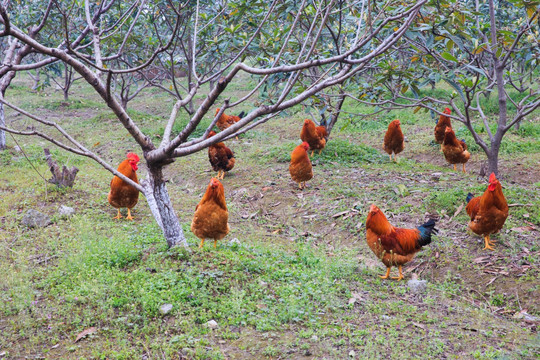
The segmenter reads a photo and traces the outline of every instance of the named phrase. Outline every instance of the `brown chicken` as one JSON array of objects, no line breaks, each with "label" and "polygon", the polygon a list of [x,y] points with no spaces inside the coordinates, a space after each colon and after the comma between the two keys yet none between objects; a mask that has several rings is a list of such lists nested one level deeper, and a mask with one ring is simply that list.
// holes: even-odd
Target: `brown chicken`
[{"label": "brown chicken", "polygon": [[500,183],[496,178],[495,174],[491,173],[489,180],[489,185],[482,196],[474,197],[470,192],[467,196],[467,205],[466,210],[471,219],[469,223],[469,228],[475,233],[484,237],[485,246],[483,250],[494,250],[493,245],[495,244],[490,239],[490,234],[494,234],[501,230],[508,215],[509,209],[505,198],[502,191],[502,187]]},{"label": "brown chicken", "polygon": [[389,155],[392,161],[392,154],[394,154],[394,161],[397,162],[397,154],[403,151],[404,147],[404,136],[401,129],[400,124],[400,120],[397,119],[392,121],[389,125],[386,133],[384,139],[383,148]]},{"label": "brown chicken", "polygon": [[195,236],[201,239],[199,249],[203,247],[206,238],[214,239],[214,248],[217,248],[217,240],[220,240],[226,236],[230,229],[228,222],[228,210],[226,204],[223,185],[218,179],[212,178],[208,187],[202,199],[196,207],[194,216],[191,225],[191,230]]},{"label": "brown chicken", "polygon": [[[446,108],[440,116],[438,123],[436,125],[434,130],[435,140],[437,143],[442,144],[445,135],[445,130],[447,127],[451,127],[451,122],[450,117],[446,116],[451,114],[451,110],[448,108]],[[441,153],[442,151],[442,145],[441,146]]]},{"label": "brown chicken", "polygon": [[398,266],[399,270],[399,276],[391,278],[399,280],[403,279],[402,266],[413,259],[416,253],[424,246],[431,243],[431,236],[439,231],[435,228],[435,220],[431,219],[415,229],[406,229],[393,227],[388,221],[383,212],[376,205],[371,205],[366,222],[366,237],[368,245],[374,253],[383,263],[387,268],[386,274],[380,278],[386,279],[389,277],[391,266]]},{"label": "brown chicken", "polygon": [[454,170],[456,170],[456,164],[463,164],[463,172],[466,173],[465,164],[470,158],[470,154],[467,150],[467,147],[464,140],[458,140],[456,137],[454,132],[450,126],[445,129],[445,136],[442,145],[442,150],[447,162],[454,165]]},{"label": "brown chicken", "polygon": [[[216,123],[217,127],[222,131],[233,125],[237,122],[240,121],[244,114],[244,112],[240,112],[239,116],[229,115],[223,113]],[[215,116],[218,116],[217,115],[220,110],[220,108],[217,108],[216,111]]]},{"label": "brown chicken", "polygon": [[319,150],[319,155],[326,144],[326,138],[329,137],[325,126],[321,125],[317,127],[314,122],[309,119],[305,119],[303,126],[300,133],[300,139],[304,142],[308,142],[309,146],[312,151],[311,155],[313,156],[314,150]]},{"label": "brown chicken", "polygon": [[305,182],[309,180],[313,177],[312,165],[307,152],[309,149],[309,144],[306,142],[301,143],[303,144],[297,146],[291,153],[291,159],[289,169],[291,176],[294,181],[298,183],[300,189],[303,189],[305,186]]},{"label": "brown chicken", "polygon": [[[128,214],[126,218],[130,220],[134,220],[131,214],[131,209],[138,203],[139,191],[131,185],[130,185],[123,180],[116,176],[114,176],[110,184],[110,191],[108,195],[108,202],[114,207],[118,209],[117,216],[113,219],[119,219],[122,217],[120,213],[120,208],[127,208]],[[138,180],[136,172],[138,168],[139,157],[134,153],[128,153],[126,158],[119,166],[117,170],[122,174],[138,184]]]},{"label": "brown chicken", "polygon": [[[217,178],[219,179],[223,179],[226,172],[230,171],[235,165],[235,160],[233,152],[222,142],[217,143],[212,145],[208,148],[208,154],[210,163],[214,171],[218,171]],[[217,134],[213,131],[210,131],[207,137],[207,139]]]}]

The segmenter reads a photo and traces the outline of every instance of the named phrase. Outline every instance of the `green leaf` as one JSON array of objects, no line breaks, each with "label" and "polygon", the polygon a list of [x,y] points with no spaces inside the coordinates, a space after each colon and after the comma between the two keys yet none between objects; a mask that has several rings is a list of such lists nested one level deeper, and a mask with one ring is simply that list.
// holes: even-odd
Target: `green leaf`
[{"label": "green leaf", "polygon": [[442,53],[441,55],[445,60],[452,61],[458,63],[458,60],[451,54],[447,52]]},{"label": "green leaf", "polygon": [[452,80],[447,78],[443,78],[444,80],[458,92],[463,102],[466,102],[466,99],[462,90],[458,83]]}]

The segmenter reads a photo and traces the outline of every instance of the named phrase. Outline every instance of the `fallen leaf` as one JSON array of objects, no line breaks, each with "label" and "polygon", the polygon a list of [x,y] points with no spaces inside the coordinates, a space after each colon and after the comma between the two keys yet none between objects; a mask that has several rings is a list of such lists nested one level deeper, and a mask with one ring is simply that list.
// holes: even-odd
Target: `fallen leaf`
[{"label": "fallen leaf", "polygon": [[530,226],[523,226],[521,227],[516,227],[509,229],[512,231],[518,232],[520,233],[528,231],[530,231],[534,230],[534,228]]},{"label": "fallen leaf", "polygon": [[463,202],[456,210],[453,216],[451,217],[454,218],[462,211],[464,204]]},{"label": "fallen leaf", "polygon": [[80,333],[77,336],[74,342],[76,343],[84,337],[88,335],[96,332],[97,331],[96,327],[91,327],[89,328],[84,330]]},{"label": "fallen leaf", "polygon": [[488,256],[483,256],[476,258],[472,261],[475,263],[480,263],[488,261],[490,257]]},{"label": "fallen leaf", "polygon": [[348,214],[349,212],[349,210],[345,211],[343,211],[335,214],[331,216],[333,217],[331,218],[335,218]]}]

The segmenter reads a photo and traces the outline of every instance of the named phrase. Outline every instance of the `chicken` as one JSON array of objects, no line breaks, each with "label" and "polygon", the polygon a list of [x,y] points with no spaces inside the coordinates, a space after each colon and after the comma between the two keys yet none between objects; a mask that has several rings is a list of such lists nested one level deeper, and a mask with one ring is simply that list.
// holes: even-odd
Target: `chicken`
[{"label": "chicken", "polygon": [[297,146],[291,153],[291,159],[289,169],[291,176],[294,181],[298,183],[300,189],[303,189],[305,186],[305,182],[309,180],[313,177],[312,165],[307,152],[309,149],[309,144],[306,142],[301,143],[303,144]]},{"label": "chicken", "polygon": [[435,220],[431,219],[415,229],[411,229],[395,228],[390,224],[382,211],[376,205],[371,205],[366,222],[366,234],[367,244],[375,254],[383,263],[387,268],[386,274],[380,278],[386,279],[389,277],[391,266],[398,266],[399,270],[399,276],[391,278],[399,280],[403,279],[402,266],[413,259],[416,253],[424,246],[431,243],[431,236],[439,231],[435,228]]},{"label": "chicken", "polygon": [[[451,123],[450,119],[447,115],[451,115],[451,111],[448,107],[444,109],[443,114],[441,114],[437,124],[436,125],[434,130],[435,140],[437,143],[442,144],[445,135],[445,130],[447,127],[451,127]],[[441,146],[441,153],[442,151],[442,145]]]},{"label": "chicken", "polygon": [[201,239],[199,248],[203,247],[206,238],[214,239],[214,248],[217,248],[217,240],[220,240],[226,236],[230,230],[228,222],[228,210],[226,204],[223,185],[218,179],[212,178],[208,187],[203,197],[195,209],[195,213],[191,225],[191,230],[195,236]]},{"label": "chicken", "polygon": [[[122,217],[120,213],[120,208],[127,208],[128,214],[126,218],[129,220],[133,220],[131,213],[131,209],[137,204],[139,195],[139,190],[138,190],[115,175],[110,184],[110,191],[108,195],[108,202],[114,207],[118,209],[118,215],[113,219],[119,219]],[[128,153],[126,158],[119,166],[117,170],[124,175],[138,184],[138,180],[136,172],[138,169],[138,163],[140,160],[137,154],[133,153]]]},{"label": "chicken", "polygon": [[[222,131],[233,125],[237,122],[241,120],[241,119],[244,115],[244,114],[243,110],[239,115],[240,116],[228,115],[224,113],[223,113],[216,123],[217,127]],[[216,115],[216,117],[220,110],[221,109],[217,107],[215,115]]]},{"label": "chicken", "polygon": [[386,133],[384,139],[383,148],[389,155],[392,161],[392,154],[394,154],[394,161],[397,162],[397,154],[403,151],[404,147],[404,136],[401,129],[400,124],[400,120],[397,119],[392,121],[389,125]]},{"label": "chicken", "polygon": [[509,209],[505,198],[502,191],[502,187],[500,183],[497,179],[493,172],[489,179],[489,185],[482,196],[474,197],[470,192],[467,197],[467,202],[466,211],[471,220],[468,225],[473,232],[484,237],[485,246],[483,250],[494,250],[493,246],[494,244],[490,239],[490,234],[496,233],[501,230],[508,215]]},{"label": "chicken", "polygon": [[454,165],[454,170],[456,170],[456,164],[463,164],[463,172],[466,173],[465,164],[470,158],[470,154],[467,150],[467,147],[464,140],[459,141],[456,137],[454,132],[450,126],[445,129],[445,136],[442,145],[442,150],[447,162]]},{"label": "chicken", "polygon": [[[230,171],[235,165],[235,160],[233,152],[222,142],[217,143],[212,145],[208,148],[208,154],[210,163],[212,166],[213,170],[218,172],[217,177],[219,179],[223,179],[226,171]],[[207,138],[209,138],[217,134],[213,131],[210,131]]]},{"label": "chicken", "polygon": [[325,126],[321,125],[317,127],[314,122],[309,119],[305,119],[303,126],[300,133],[300,139],[304,142],[308,142],[309,146],[312,151],[311,155],[313,156],[314,150],[319,150],[319,155],[324,147],[325,147],[328,134]]}]

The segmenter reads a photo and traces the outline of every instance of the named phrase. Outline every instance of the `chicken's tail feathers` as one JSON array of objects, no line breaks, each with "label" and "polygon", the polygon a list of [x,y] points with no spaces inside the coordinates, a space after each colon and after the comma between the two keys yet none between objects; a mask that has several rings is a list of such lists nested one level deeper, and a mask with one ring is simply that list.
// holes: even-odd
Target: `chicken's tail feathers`
[{"label": "chicken's tail feathers", "polygon": [[245,111],[242,111],[238,116],[240,119],[244,117],[245,113]]},{"label": "chicken's tail feathers", "polygon": [[469,192],[467,195],[466,199],[467,203],[467,204],[474,198],[474,194],[473,194]]},{"label": "chicken's tail feathers", "polygon": [[431,243],[431,238],[432,234],[437,234],[438,230],[435,228],[436,222],[434,219],[429,219],[428,221],[417,228],[420,232],[420,237],[418,240],[418,245],[421,247],[427,245]]}]

